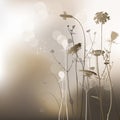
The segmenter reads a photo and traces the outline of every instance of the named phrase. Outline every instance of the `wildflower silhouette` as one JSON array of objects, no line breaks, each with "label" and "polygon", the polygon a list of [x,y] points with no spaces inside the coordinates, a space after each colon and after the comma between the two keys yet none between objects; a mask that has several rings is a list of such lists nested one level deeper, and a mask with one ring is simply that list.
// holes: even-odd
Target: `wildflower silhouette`
[{"label": "wildflower silhouette", "polygon": [[112,30],[111,37],[111,42],[112,42],[119,36],[118,33],[117,33],[113,31]]},{"label": "wildflower silhouette", "polygon": [[110,21],[110,17],[107,12],[97,12],[95,15],[94,19],[96,23],[97,24],[102,23],[100,24],[105,24],[109,19]]},{"label": "wildflower silhouette", "polygon": [[93,71],[89,70],[79,70],[85,74],[85,76],[90,77],[93,75],[97,75],[97,73]]},{"label": "wildflower silhouette", "polygon": [[103,24],[105,24],[109,19],[110,21],[110,17],[107,12],[97,12],[95,15],[94,20],[96,24],[101,24],[101,51],[103,48]]},{"label": "wildflower silhouette", "polygon": [[78,51],[81,47],[81,43],[79,43],[70,48],[71,49],[67,52],[70,54],[73,54],[78,52]]}]

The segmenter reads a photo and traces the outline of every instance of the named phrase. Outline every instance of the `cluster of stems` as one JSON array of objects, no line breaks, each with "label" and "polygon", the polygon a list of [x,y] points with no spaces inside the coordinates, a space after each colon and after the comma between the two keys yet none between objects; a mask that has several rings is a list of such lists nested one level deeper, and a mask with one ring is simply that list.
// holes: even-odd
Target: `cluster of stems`
[{"label": "cluster of stems", "polygon": [[[86,50],[86,34],[84,29],[83,26],[79,20],[71,15],[65,15],[67,16],[61,15],[63,17],[68,17],[73,19],[77,22],[81,29],[83,34],[83,42],[81,41],[83,46],[83,50],[80,50],[83,52],[82,57],[77,51],[74,53],[71,65],[69,67],[69,61],[71,60],[70,56],[71,57],[69,53],[68,54],[69,46],[65,51],[65,67],[54,57],[63,70],[65,74],[65,78],[63,82],[62,82],[62,87],[60,87],[59,86],[61,93],[61,101],[59,107],[59,111],[58,120],[68,120],[72,118],[72,120],[89,120],[88,116],[91,116],[92,118],[92,115],[87,115],[91,113],[88,112],[88,106],[91,110],[90,105],[88,105],[89,101],[88,100],[90,96],[88,96],[90,88],[90,83],[89,81],[94,78],[92,78],[87,74],[86,76],[86,71],[84,70],[88,69],[88,72],[92,72],[90,71],[89,71],[92,66],[91,65],[91,61],[89,61],[89,66],[87,66],[87,58],[89,54],[93,54],[90,56],[95,56],[96,58],[96,66],[95,64],[96,72],[96,78],[98,81],[98,91],[99,91],[96,97],[98,97],[99,105],[100,120],[110,120],[110,115],[112,107],[113,91],[111,76],[110,74],[111,70],[111,63],[110,59],[111,49],[112,44],[110,44],[110,46],[109,53],[105,53],[103,50],[103,25],[101,22],[101,49],[99,50],[93,50],[93,45],[95,41],[96,36],[96,32],[94,35],[93,41],[91,37],[90,31],[88,31],[90,40],[91,42],[91,46],[88,52]],[[109,99],[110,103],[109,105],[108,112],[106,113],[104,113],[103,104],[103,95],[102,97],[103,87],[102,82],[106,81],[107,79],[109,82],[109,87],[110,92]],[[71,74],[75,75],[76,87],[76,99],[74,99],[71,93],[70,80],[70,75],[71,68],[72,70],[74,65],[74,73]],[[71,46],[75,46],[74,34],[74,30],[75,26],[72,26],[72,30],[68,25],[68,30],[71,37]],[[104,64],[104,68],[102,72],[102,70],[100,70],[99,57],[102,57],[104,62],[106,59],[105,54],[107,54],[107,60],[109,60],[109,62]],[[82,75],[81,77],[78,70],[79,70],[81,67],[83,72]],[[106,77],[105,78],[102,76],[106,75]],[[64,87],[64,91],[63,92],[63,88],[61,88]],[[93,53],[91,52],[94,51]],[[69,106],[70,104],[70,108]]]}]

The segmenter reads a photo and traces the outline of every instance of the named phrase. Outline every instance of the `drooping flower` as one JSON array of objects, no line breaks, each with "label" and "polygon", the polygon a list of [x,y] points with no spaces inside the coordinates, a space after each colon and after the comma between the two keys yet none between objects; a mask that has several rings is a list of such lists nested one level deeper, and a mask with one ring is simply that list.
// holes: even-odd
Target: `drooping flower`
[{"label": "drooping flower", "polygon": [[112,30],[111,37],[111,42],[112,42],[119,36],[118,33],[117,33],[113,31]]},{"label": "drooping flower", "polygon": [[68,50],[68,53],[71,54],[77,53],[78,51],[81,47],[81,43],[77,43],[79,44],[76,44]]},{"label": "drooping flower", "polygon": [[98,74],[93,71],[89,70],[79,70],[85,74],[85,76],[90,77],[93,75],[97,75]]},{"label": "drooping flower", "polygon": [[110,21],[110,17],[107,12],[97,12],[95,15],[94,19],[96,23],[97,24],[102,23],[100,24],[105,24],[109,19]]}]

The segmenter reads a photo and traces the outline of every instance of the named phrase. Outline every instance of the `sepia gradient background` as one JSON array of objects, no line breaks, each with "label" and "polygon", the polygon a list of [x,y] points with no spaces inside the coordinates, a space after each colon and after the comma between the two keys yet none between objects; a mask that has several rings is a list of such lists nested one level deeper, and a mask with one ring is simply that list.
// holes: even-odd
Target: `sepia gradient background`
[{"label": "sepia gradient background", "polygon": [[[48,51],[54,49],[56,53],[56,56],[62,63],[64,66],[64,61],[65,53],[61,45],[58,44],[56,40],[59,35],[63,37],[69,38],[70,37],[67,31],[67,26],[69,23],[71,25],[78,24],[74,21],[69,19],[69,20],[64,21],[58,16],[65,11],[68,13],[73,15],[79,19],[83,24],[85,29],[91,29],[94,34],[94,30],[99,33],[99,25],[94,24],[93,18],[96,12],[103,11],[108,12],[112,19],[104,26],[104,48],[108,47],[106,46],[107,42],[110,38],[111,31],[115,31],[120,34],[120,21],[119,12],[120,8],[119,4],[119,0],[55,0],[0,0],[0,119],[17,119],[30,119],[50,120],[57,119],[58,111],[59,107],[57,101],[56,103],[55,97],[60,101],[60,93],[58,83],[54,77],[47,74],[47,70],[49,70],[49,66],[52,58],[48,55]],[[120,73],[119,75],[120,67],[120,42],[119,37],[116,41],[117,44],[113,44],[112,51],[112,58],[113,64],[112,73],[111,73],[114,91],[115,96],[114,96],[112,120],[120,120],[120,95],[119,91],[120,87]],[[76,33],[77,33],[75,37],[76,41],[82,41],[82,37],[80,28],[77,25],[76,29]],[[74,79],[71,73],[71,78],[70,85],[73,96],[76,96],[75,91]],[[54,68],[51,70],[56,74],[62,69],[56,65],[58,63],[54,63]],[[99,34],[98,34],[96,42],[93,48],[98,48],[100,43]],[[94,120],[98,120],[95,105],[92,110],[92,114],[96,114]],[[87,46],[89,49],[90,44],[88,41]],[[105,97],[106,103],[109,100]],[[96,101],[91,100],[91,104]],[[105,91],[108,92],[106,87]],[[94,87],[93,90],[89,94],[94,91]],[[92,64],[94,64],[94,60]]]}]

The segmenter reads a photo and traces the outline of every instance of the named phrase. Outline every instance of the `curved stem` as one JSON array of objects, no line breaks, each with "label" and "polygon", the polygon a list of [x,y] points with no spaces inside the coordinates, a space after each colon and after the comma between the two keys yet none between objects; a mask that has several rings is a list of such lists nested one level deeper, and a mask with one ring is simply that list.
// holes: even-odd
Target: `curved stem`
[{"label": "curved stem", "polygon": [[[68,53],[66,58],[67,60],[66,59],[66,64],[67,76],[67,80],[68,84],[67,82],[68,87],[67,85],[68,89],[68,90],[70,102],[72,112],[72,116],[73,120],[74,120],[74,112],[73,101],[70,89],[69,76],[69,72],[71,69],[74,62],[72,59],[72,63],[68,69]],[[70,33],[73,44],[74,45],[73,33],[69,31],[71,30],[68,29],[69,33]]]},{"label": "curved stem", "polygon": [[[96,35],[94,35],[94,38],[93,41],[91,40],[91,42],[92,43],[90,48],[87,54],[86,54],[86,58],[93,48],[93,46],[96,38]],[[91,39],[91,38],[90,38]]]},{"label": "curved stem", "polygon": [[112,107],[112,95],[113,97],[112,92],[112,82],[109,69],[107,64],[107,70],[109,79],[110,85],[110,102],[109,109],[107,115],[107,120],[109,120],[110,115]]},{"label": "curved stem", "polygon": [[73,19],[77,21],[79,24],[82,30],[84,39],[84,68],[85,66],[85,62],[86,50],[86,40],[85,31],[82,24],[77,18],[73,17]]},{"label": "curved stem", "polygon": [[[79,100],[78,102],[79,98],[79,86],[78,73],[77,69],[78,67],[77,62],[78,56],[77,52],[76,54],[75,67],[75,71],[76,81],[77,95],[76,101],[77,105],[77,113],[76,111],[77,115],[77,117],[76,115],[77,119],[79,119],[78,110],[79,112]],[[74,42],[73,34],[70,32],[71,38],[73,43],[73,47],[75,43]]]},{"label": "curved stem", "polygon": [[[83,64],[83,70],[84,72],[85,68],[86,60],[85,62],[86,56],[86,40],[85,31],[82,24],[77,18],[73,17],[74,20],[78,22],[82,30],[84,39],[84,51]],[[80,119],[82,119],[83,106],[83,102],[84,92],[83,94],[84,88],[84,83],[85,77],[83,72],[83,78],[82,87],[82,92],[81,90],[82,94],[81,99],[82,99],[81,104],[81,108]]]},{"label": "curved stem", "polygon": [[103,108],[102,103],[102,91],[101,80],[100,76],[99,69],[98,56],[96,56],[96,67],[99,81],[99,96],[100,106],[101,120],[104,120]]},{"label": "curved stem", "polygon": [[[79,57],[78,58],[78,53],[76,53],[75,67],[75,71],[76,81],[77,95],[76,101],[77,109],[76,115],[77,113],[76,118],[79,119],[79,113],[78,115],[79,107],[79,86],[78,73],[78,69],[77,71],[78,67],[77,60]],[[70,29],[69,32],[71,36],[71,39],[74,47],[75,42],[74,44],[74,41],[73,34],[74,33],[70,32]]]}]

